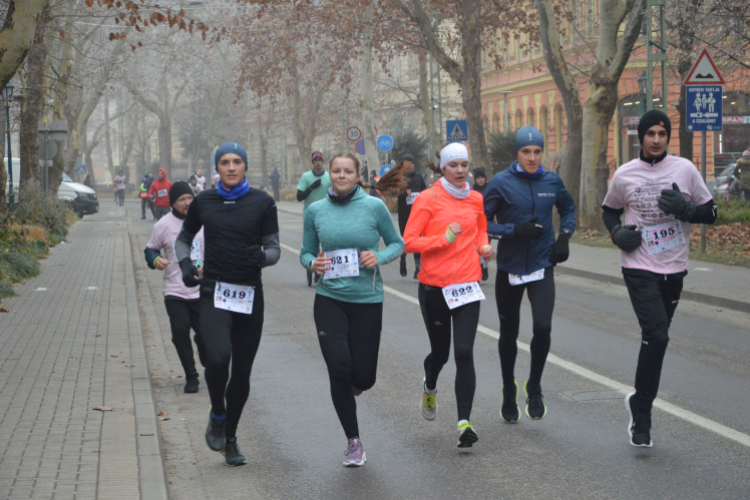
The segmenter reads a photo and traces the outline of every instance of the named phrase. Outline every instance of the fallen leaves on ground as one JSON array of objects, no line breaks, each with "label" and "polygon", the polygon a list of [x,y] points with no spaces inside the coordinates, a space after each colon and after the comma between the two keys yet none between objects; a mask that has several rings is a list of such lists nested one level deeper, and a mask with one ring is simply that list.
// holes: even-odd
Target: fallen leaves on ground
[{"label": "fallen leaves on ground", "polygon": [[8,313],[8,310],[4,308],[0,308],[0,313]]}]

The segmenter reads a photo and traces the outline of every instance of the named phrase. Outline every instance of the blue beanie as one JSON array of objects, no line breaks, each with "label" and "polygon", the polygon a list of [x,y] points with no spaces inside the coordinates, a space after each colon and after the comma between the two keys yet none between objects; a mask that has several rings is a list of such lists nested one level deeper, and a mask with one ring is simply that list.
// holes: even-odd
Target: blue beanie
[{"label": "blue beanie", "polygon": [[530,126],[524,126],[518,130],[516,134],[514,154],[516,154],[524,147],[532,145],[540,146],[544,150],[544,139],[540,131],[534,127]]},{"label": "blue beanie", "polygon": [[227,142],[218,147],[215,153],[214,158],[214,162],[217,167],[222,156],[228,153],[233,153],[238,155],[244,161],[246,172],[248,166],[247,155],[244,149],[241,145],[236,142]]}]

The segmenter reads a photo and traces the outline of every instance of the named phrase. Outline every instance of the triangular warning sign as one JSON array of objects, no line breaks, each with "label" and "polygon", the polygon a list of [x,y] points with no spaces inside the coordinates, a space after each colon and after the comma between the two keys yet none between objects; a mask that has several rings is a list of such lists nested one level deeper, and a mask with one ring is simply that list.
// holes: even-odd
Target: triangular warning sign
[{"label": "triangular warning sign", "polygon": [[453,129],[448,138],[450,140],[466,140],[467,138],[460,126],[456,123]]},{"label": "triangular warning sign", "polygon": [[685,85],[698,85],[702,84],[715,85],[724,85],[725,81],[713,61],[707,50],[708,49],[704,49],[693,66],[684,82]]}]

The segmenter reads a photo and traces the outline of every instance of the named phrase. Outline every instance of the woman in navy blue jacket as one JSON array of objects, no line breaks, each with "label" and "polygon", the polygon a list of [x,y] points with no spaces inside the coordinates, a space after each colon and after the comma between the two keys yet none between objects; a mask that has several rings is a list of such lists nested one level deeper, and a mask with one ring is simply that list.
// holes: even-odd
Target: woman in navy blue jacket
[{"label": "woman in navy blue jacket", "polygon": [[[575,203],[557,174],[544,170],[541,164],[544,145],[543,135],[535,127],[527,126],[517,130],[515,148],[517,160],[506,170],[494,176],[485,189],[484,204],[490,237],[499,239],[497,254],[496,299],[500,322],[499,351],[503,381],[503,402],[500,414],[505,423],[516,423],[520,417],[517,401],[518,387],[514,374],[520,318],[520,306],[525,289],[531,304],[533,320],[533,337],[531,343],[531,363],[529,379],[524,386],[526,397],[526,416],[533,420],[543,419],[546,413],[541,387],[541,377],[550,347],[551,322],[555,297],[553,266],[568,259],[569,251],[568,241],[575,228]],[[560,233],[556,241],[553,226],[553,207],[557,208],[561,221]]]}]

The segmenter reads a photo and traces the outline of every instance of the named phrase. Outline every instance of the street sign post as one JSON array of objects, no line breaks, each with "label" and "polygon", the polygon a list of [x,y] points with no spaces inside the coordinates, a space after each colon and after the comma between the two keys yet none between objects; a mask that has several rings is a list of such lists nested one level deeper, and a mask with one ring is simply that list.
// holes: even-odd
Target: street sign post
[{"label": "street sign post", "polygon": [[446,120],[446,133],[447,135],[446,140],[450,142],[459,141],[463,142],[468,141],[468,129],[466,120]]},{"label": "street sign post", "polygon": [[376,141],[376,147],[380,150],[384,152],[388,152],[393,148],[394,142],[393,138],[389,135],[385,134],[378,137]]},{"label": "street sign post", "polygon": [[[722,131],[722,87],[725,81],[706,49],[704,49],[694,64],[683,83],[686,87],[687,94],[686,103],[686,128],[687,132],[701,131],[701,174],[705,184],[706,178],[706,131]],[[706,238],[706,224],[701,224],[700,254],[705,254]]]},{"label": "street sign post", "polygon": [[346,131],[347,138],[351,141],[356,142],[361,140],[362,138],[362,131],[358,127],[354,126],[349,128]]},{"label": "street sign post", "polygon": [[356,143],[356,149],[357,153],[361,155],[365,155],[366,154],[365,145],[364,141],[360,140],[360,141]]}]

